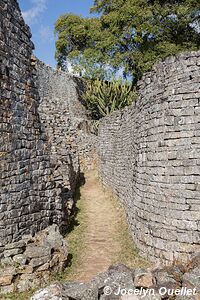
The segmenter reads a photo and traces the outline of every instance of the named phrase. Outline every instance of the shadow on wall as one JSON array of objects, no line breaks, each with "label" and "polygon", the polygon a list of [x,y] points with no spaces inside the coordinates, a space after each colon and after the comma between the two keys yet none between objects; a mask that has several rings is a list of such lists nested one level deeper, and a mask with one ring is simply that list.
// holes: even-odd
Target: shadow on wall
[{"label": "shadow on wall", "polygon": [[[71,232],[73,231],[76,226],[79,226],[79,223],[77,219],[77,216],[80,211],[80,210],[77,206],[77,204],[80,199],[81,195],[80,191],[81,187],[85,184],[85,178],[84,173],[81,172],[73,195],[73,200],[70,204],[70,199],[72,199],[72,195],[68,189],[63,188],[61,192],[61,196],[63,200],[63,203],[66,203],[67,206],[72,205],[70,208],[71,214],[70,213],[68,220],[67,218],[68,223],[67,226],[63,226],[62,231],[63,235],[66,236]],[[63,209],[63,211],[65,210],[66,212],[66,205]]]}]

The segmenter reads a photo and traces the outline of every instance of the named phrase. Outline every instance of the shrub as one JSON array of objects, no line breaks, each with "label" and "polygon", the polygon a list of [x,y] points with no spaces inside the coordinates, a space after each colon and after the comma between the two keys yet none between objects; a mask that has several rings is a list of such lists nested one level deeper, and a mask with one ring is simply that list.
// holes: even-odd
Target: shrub
[{"label": "shrub", "polygon": [[105,81],[98,79],[94,80],[86,81],[86,90],[83,96],[86,106],[90,113],[93,119],[99,119],[105,116],[109,115],[116,110],[121,109],[129,105],[136,99],[137,95],[135,87],[127,81],[123,82],[120,80],[115,80],[111,82]]}]

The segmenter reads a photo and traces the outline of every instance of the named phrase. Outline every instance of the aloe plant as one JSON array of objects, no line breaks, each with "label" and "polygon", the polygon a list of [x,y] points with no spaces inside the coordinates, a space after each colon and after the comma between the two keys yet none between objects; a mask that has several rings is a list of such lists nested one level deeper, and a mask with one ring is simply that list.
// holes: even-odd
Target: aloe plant
[{"label": "aloe plant", "polygon": [[136,91],[129,82],[123,82],[116,80],[111,82],[107,82],[99,79],[95,80],[87,81],[86,86],[86,90],[83,96],[87,107],[91,114],[94,119],[99,119],[110,114],[116,110],[121,109],[130,104],[135,100],[137,95]]}]

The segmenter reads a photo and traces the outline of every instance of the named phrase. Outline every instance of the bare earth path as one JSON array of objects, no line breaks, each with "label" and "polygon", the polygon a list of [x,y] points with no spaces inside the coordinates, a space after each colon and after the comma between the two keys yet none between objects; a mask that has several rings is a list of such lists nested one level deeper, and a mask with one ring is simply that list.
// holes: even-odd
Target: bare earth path
[{"label": "bare earth path", "polygon": [[67,276],[70,279],[86,282],[92,279],[97,273],[105,271],[112,264],[118,262],[122,262],[134,267],[137,266],[147,266],[146,262],[141,258],[139,256],[132,243],[132,241],[129,235],[124,213],[117,200],[112,197],[111,193],[105,190],[100,183],[96,171],[92,170],[86,172],[85,177],[86,182],[80,189],[80,213],[79,228],[72,230],[72,236],[69,235],[68,242],[75,243],[76,245],[76,258],[72,265],[71,275]]}]

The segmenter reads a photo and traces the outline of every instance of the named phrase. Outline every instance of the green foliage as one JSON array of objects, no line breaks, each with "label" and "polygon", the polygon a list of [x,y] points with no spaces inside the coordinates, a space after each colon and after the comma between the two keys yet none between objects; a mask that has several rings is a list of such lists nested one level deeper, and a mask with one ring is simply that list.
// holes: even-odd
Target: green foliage
[{"label": "green foliage", "polygon": [[131,104],[136,98],[137,94],[134,87],[130,83],[126,82],[121,82],[120,80],[116,81],[108,82],[97,79],[98,80],[93,80],[87,81],[86,86],[86,91],[83,98],[89,111],[91,112],[91,116],[95,119],[100,119],[100,118],[110,114],[116,110],[124,107]]},{"label": "green foliage", "polygon": [[91,9],[91,12],[96,14],[90,18],[85,18],[70,14],[63,15],[56,21],[55,31],[57,35],[57,41],[56,46],[57,50],[56,55],[59,64],[63,67],[68,59],[75,69],[89,78],[99,78],[108,80],[120,70],[124,70],[124,76],[131,76],[135,82],[141,77],[143,73],[149,70],[156,61],[185,50],[195,50],[200,48],[200,33],[195,29],[194,25],[198,23],[200,18],[200,0],[95,0],[94,5]]}]

